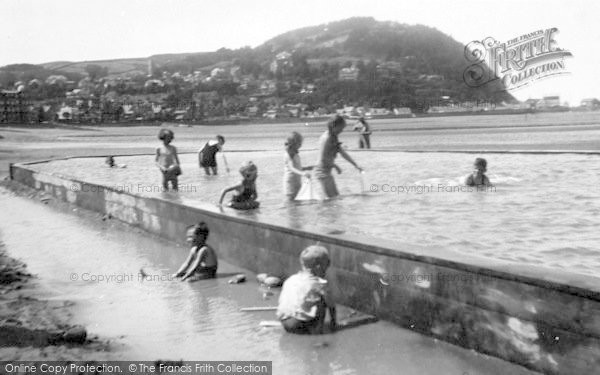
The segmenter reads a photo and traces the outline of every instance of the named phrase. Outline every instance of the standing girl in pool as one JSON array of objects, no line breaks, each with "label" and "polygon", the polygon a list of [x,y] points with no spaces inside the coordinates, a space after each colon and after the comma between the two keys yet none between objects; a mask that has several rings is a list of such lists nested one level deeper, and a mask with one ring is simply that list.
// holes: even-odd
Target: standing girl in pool
[{"label": "standing girl in pool", "polygon": [[181,173],[180,163],[178,157],[176,148],[170,144],[174,138],[174,133],[168,129],[161,129],[159,133],[158,138],[163,141],[163,145],[156,149],[156,156],[155,160],[156,164],[161,171],[163,176],[162,186],[165,191],[169,189],[169,182],[171,182],[172,189],[176,191],[178,190],[178,177]]},{"label": "standing girl in pool", "polygon": [[225,142],[225,138],[221,135],[217,135],[215,139],[208,141],[202,149],[198,153],[199,164],[201,168],[204,168],[206,175],[210,175],[211,170],[213,175],[217,175],[217,167],[216,156],[217,152],[221,152],[226,169],[227,172],[229,172],[229,168],[223,150],[223,146]]},{"label": "standing girl in pool", "polygon": [[284,191],[288,200],[293,200],[298,193],[301,187],[301,177],[304,176],[310,179],[310,173],[306,171],[313,169],[310,167],[302,167],[299,155],[299,150],[302,145],[303,139],[302,135],[297,132],[292,132],[285,142],[285,149],[284,182],[283,180]]},{"label": "standing girl in pool", "polygon": [[313,174],[321,186],[325,198],[331,198],[339,195],[331,170],[335,167],[340,174],[342,172],[334,163],[336,157],[338,153],[358,170],[363,171],[346,152],[342,147],[338,139],[339,134],[344,130],[346,123],[342,116],[336,114],[327,124],[328,128],[319,139],[319,158],[317,164],[313,170]]}]

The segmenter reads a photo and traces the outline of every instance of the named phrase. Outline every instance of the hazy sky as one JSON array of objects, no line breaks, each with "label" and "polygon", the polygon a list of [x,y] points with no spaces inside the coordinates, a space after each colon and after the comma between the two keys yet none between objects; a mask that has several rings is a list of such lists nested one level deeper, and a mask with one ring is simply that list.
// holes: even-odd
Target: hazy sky
[{"label": "hazy sky", "polygon": [[369,0],[330,1],[326,0],[256,0],[252,1],[236,0],[0,0],[0,66],[15,63],[38,63],[62,60],[76,61],[148,56],[161,53],[213,51],[221,47],[234,48],[245,46],[256,46],[281,33],[297,28],[325,23],[355,16],[371,16],[381,21],[428,25],[450,35],[463,44],[490,36],[503,41],[541,29],[556,27],[561,31],[556,38],[559,47],[571,51],[575,57],[566,60],[566,66],[571,75],[546,79],[512,93],[519,99],[549,95],[560,95],[562,99],[574,104],[587,97],[600,97],[600,55],[597,44],[600,40],[600,0],[567,1],[557,0],[536,1],[441,0],[437,1]]}]

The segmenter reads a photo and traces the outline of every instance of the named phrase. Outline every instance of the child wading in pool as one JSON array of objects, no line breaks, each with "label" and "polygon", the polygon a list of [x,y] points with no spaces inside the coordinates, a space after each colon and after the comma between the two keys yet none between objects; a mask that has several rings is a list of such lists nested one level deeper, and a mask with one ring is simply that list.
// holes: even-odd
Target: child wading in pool
[{"label": "child wading in pool", "polygon": [[302,334],[322,334],[327,310],[329,311],[331,329],[336,330],[336,313],[335,304],[329,292],[327,280],[324,279],[330,260],[327,250],[321,246],[310,246],[303,250],[300,256],[302,270],[289,278],[284,282],[280,296],[277,312],[277,316],[287,332]]},{"label": "child wading in pool", "polygon": [[236,209],[243,210],[253,209],[259,207],[259,202],[256,201],[258,195],[256,189],[257,167],[250,161],[243,163],[240,169],[240,174],[242,175],[243,179],[241,183],[227,188],[223,190],[219,201],[219,205],[222,204],[224,198],[227,193],[235,190],[238,194],[234,195],[228,206]]},{"label": "child wading in pool", "polygon": [[470,186],[491,186],[491,183],[487,176],[484,174],[487,170],[487,161],[482,158],[476,158],[474,165],[474,169],[473,173],[466,178],[465,185]]},{"label": "child wading in pool", "polygon": [[199,164],[201,168],[204,168],[206,175],[210,175],[211,170],[213,175],[217,175],[217,165],[216,156],[217,152],[221,152],[226,169],[229,173],[229,169],[225,155],[223,150],[223,146],[225,142],[225,138],[221,135],[217,135],[216,139],[208,141],[202,149],[198,153]]},{"label": "child wading in pool", "polygon": [[209,230],[204,221],[189,228],[187,232],[187,241],[192,247],[188,257],[177,272],[172,277],[182,277],[181,282],[189,279],[194,280],[204,278],[215,278],[218,265],[217,257],[214,250],[205,243],[209,234]]},{"label": "child wading in pool", "polygon": [[327,123],[328,129],[319,139],[319,159],[313,170],[313,174],[321,186],[324,199],[334,197],[339,195],[331,170],[334,168],[340,173],[342,172],[334,163],[336,157],[338,153],[358,170],[363,171],[346,152],[342,147],[338,139],[339,134],[344,130],[346,123],[343,117],[336,115]]},{"label": "child wading in pool", "polygon": [[126,168],[126,165],[124,164],[117,164],[113,156],[107,156],[105,160],[105,164],[110,168]]},{"label": "child wading in pool", "polygon": [[176,148],[170,144],[174,138],[174,134],[171,130],[165,129],[161,129],[159,133],[158,138],[163,141],[163,146],[156,148],[156,164],[162,172],[163,178],[162,184],[165,191],[169,189],[169,182],[171,182],[172,189],[176,191],[178,190],[178,177],[181,173],[180,163],[178,157]]},{"label": "child wading in pool", "polygon": [[286,151],[285,156],[284,179],[283,183],[286,196],[289,200],[293,200],[301,189],[301,177],[304,176],[310,179],[310,172],[307,172],[313,168],[311,167],[302,167],[299,155],[299,150],[302,145],[303,139],[302,135],[297,132],[292,132],[285,142],[285,147]]},{"label": "child wading in pool", "polygon": [[353,127],[353,130],[359,132],[359,148],[364,149],[362,148],[370,149],[370,136],[372,133],[368,124],[362,115],[357,122]]}]

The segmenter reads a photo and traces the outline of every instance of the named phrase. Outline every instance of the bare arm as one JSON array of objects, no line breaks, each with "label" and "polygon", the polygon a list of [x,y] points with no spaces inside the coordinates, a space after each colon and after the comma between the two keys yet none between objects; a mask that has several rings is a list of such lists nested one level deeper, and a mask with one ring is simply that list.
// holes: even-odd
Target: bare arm
[{"label": "bare arm", "polygon": [[196,253],[197,247],[193,247],[190,251],[190,252],[187,258],[176,273],[172,276],[177,277],[184,275],[188,269],[189,266],[192,262]]},{"label": "bare arm", "polygon": [[229,169],[228,163],[223,149],[221,146],[220,150],[222,154],[223,161],[226,168],[226,170],[229,174],[230,171],[230,167]]},{"label": "bare arm", "polygon": [[300,169],[295,168],[294,165],[293,160],[288,154],[287,156],[286,163],[289,169],[294,173],[302,176],[307,175],[307,174],[304,170],[304,168]]},{"label": "bare arm", "polygon": [[176,165],[179,166],[180,166],[180,162],[178,156],[177,150],[174,146],[173,148],[174,158],[176,162]]},{"label": "bare arm", "polygon": [[160,148],[157,148],[156,151],[155,163],[160,170],[164,172],[165,170],[165,168],[159,163],[160,153]]},{"label": "bare arm", "polygon": [[337,326],[336,309],[335,305],[328,307],[330,316],[330,326],[332,330],[335,330]]},{"label": "bare arm", "polygon": [[219,201],[219,205],[223,203],[222,202],[226,194],[231,191],[235,190],[239,190],[241,187],[241,185],[236,185],[224,189],[221,194]]},{"label": "bare arm", "polygon": [[362,167],[361,169],[354,160],[348,155],[344,149],[340,147],[339,150],[340,155],[350,163],[356,168],[360,171],[362,171]]},{"label": "bare arm", "polygon": [[330,290],[326,290],[323,296],[325,303],[327,306],[330,316],[330,326],[332,330],[335,330],[337,325],[336,306],[335,302],[332,297],[329,291]]},{"label": "bare arm", "polygon": [[197,255],[192,265],[187,271],[185,275],[183,276],[182,281],[188,280],[187,279],[191,276],[192,276],[198,267],[201,263],[203,259],[205,251],[205,246],[203,246],[197,253]]}]

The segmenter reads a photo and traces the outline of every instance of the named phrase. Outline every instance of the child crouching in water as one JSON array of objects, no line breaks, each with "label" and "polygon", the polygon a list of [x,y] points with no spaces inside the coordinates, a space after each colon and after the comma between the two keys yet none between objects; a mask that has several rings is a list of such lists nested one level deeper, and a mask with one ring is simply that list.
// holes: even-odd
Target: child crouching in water
[{"label": "child crouching in water", "polygon": [[215,278],[218,265],[217,257],[214,250],[205,243],[209,233],[209,229],[203,221],[198,224],[189,228],[188,227],[186,239],[188,244],[192,246],[189,256],[177,272],[172,276],[176,278],[181,277],[181,282],[191,278],[193,280],[203,278]]},{"label": "child crouching in water", "polygon": [[286,156],[285,154],[284,185],[284,191],[288,200],[294,200],[301,188],[301,175],[310,178],[310,172],[307,172],[313,168],[311,167],[302,167],[299,155],[299,150],[303,142],[303,136],[297,132],[292,132],[285,142]]},{"label": "child crouching in water", "polygon": [[242,175],[243,179],[241,183],[227,188],[223,190],[218,204],[221,205],[226,194],[231,191],[237,191],[238,194],[234,195],[231,201],[228,205],[230,207],[241,210],[246,210],[258,208],[260,203],[256,201],[258,195],[256,189],[257,168],[255,164],[250,161],[243,163],[240,169],[240,174]]},{"label": "child crouching in water", "polygon": [[302,270],[289,278],[284,282],[280,296],[277,312],[277,316],[287,332],[302,334],[322,334],[327,310],[329,310],[331,329],[336,330],[336,313],[335,304],[328,289],[327,280],[324,279],[330,260],[327,250],[321,246],[310,246],[303,250],[300,256]]},{"label": "child crouching in water", "polygon": [[173,190],[178,191],[178,177],[181,173],[180,163],[178,157],[176,148],[170,144],[174,138],[174,133],[168,129],[161,129],[159,133],[158,138],[163,141],[163,146],[156,148],[156,159],[155,157],[156,164],[161,171],[163,176],[162,186],[165,191],[168,190],[170,181]]},{"label": "child crouching in water", "polygon": [[484,174],[487,170],[487,161],[482,158],[476,158],[474,165],[474,169],[473,173],[466,178],[465,185],[470,186],[491,186],[491,183],[487,176]]}]

